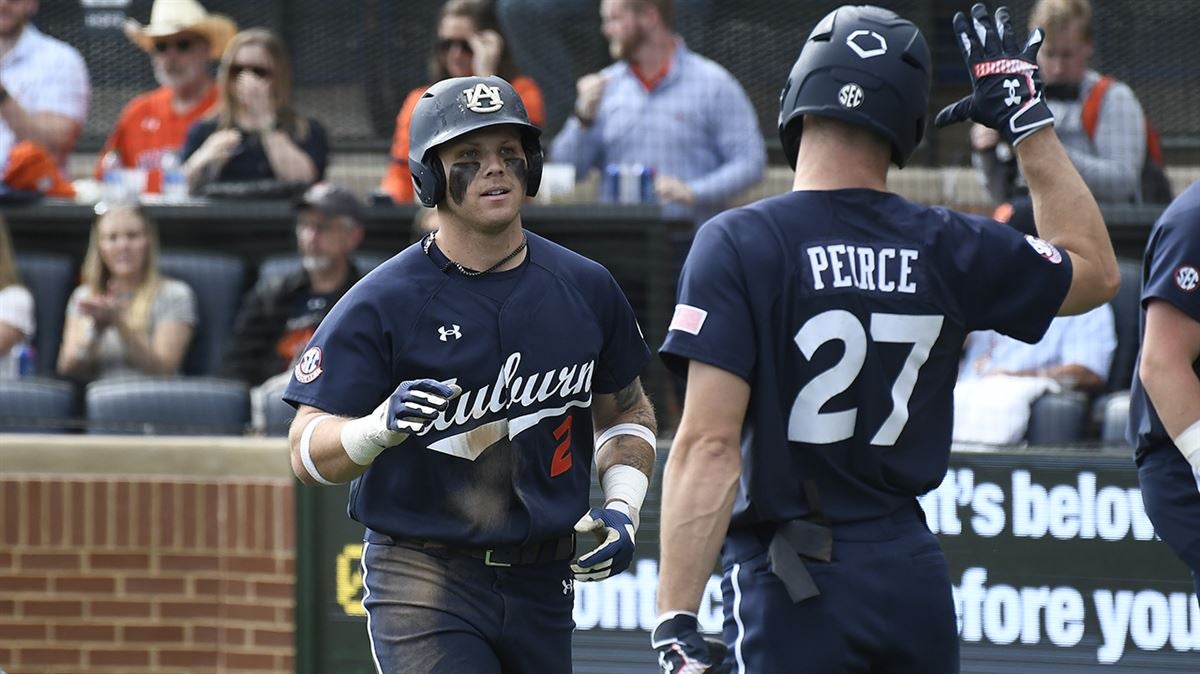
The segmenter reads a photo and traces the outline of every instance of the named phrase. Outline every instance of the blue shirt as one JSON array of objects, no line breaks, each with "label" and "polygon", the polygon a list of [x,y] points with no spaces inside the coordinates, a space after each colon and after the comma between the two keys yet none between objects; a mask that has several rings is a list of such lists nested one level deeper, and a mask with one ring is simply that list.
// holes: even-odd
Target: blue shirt
[{"label": "blue shirt", "polygon": [[1042,339],[1031,345],[990,330],[972,333],[968,339],[959,373],[959,380],[973,379],[998,372],[1016,372],[1051,368],[1069,364],[1081,365],[1092,371],[1103,381],[1107,381],[1116,345],[1113,311],[1111,305],[1105,304],[1085,313],[1073,316],[1059,316],[1053,320]]},{"label": "blue shirt", "polygon": [[677,204],[664,204],[663,211],[667,218],[691,220],[699,224],[729,205],[734,197],[760,180],[765,166],[765,149],[753,107],[740,83],[720,65],[687,49],[679,37],[666,76],[648,91],[626,60],[615,63],[600,72],[607,80],[594,124],[586,129],[572,116],[550,146],[549,160],[574,164],[577,177],[582,180],[593,167],[601,169],[611,163],[640,163],[652,167],[658,175],[676,177],[687,183],[696,198],[694,209]]},{"label": "blue shirt", "polygon": [[913,203],[893,194],[864,189],[791,192],[723,213],[700,229],[683,269],[676,312],[661,352],[668,367],[682,374],[693,359],[730,371],[750,384],[751,395],[742,433],[742,475],[734,513],[733,527],[795,519],[813,514],[803,492],[804,481],[814,481],[825,517],[836,523],[887,515],[938,485],[947,470],[952,430],[953,392],[965,334],[976,329],[994,329],[1030,343],[1040,338],[1059,308],[1072,279],[1070,259],[1049,244],[986,219]]},{"label": "blue shirt", "polygon": [[[1200,284],[1200,182],[1196,182],[1179,195],[1163,213],[1152,228],[1143,260],[1143,282],[1141,300],[1140,328],[1144,335],[1146,308],[1152,300],[1165,301],[1194,320],[1200,322],[1200,293],[1196,292]],[[1138,376],[1141,352],[1135,365],[1131,391],[1127,439],[1134,448],[1137,456],[1161,448],[1177,451],[1157,414]],[[1200,376],[1200,362],[1195,362],[1192,369]]]},{"label": "blue shirt", "polygon": [[[383,452],[350,487],[349,515],[375,532],[473,547],[490,547],[545,540],[569,534],[588,506],[593,447],[592,394],[618,392],[636,378],[650,357],[629,304],[610,274],[600,265],[529,232],[527,261],[515,270],[472,278],[462,276],[412,245],[367,275],[339,301],[317,329],[293,375],[283,398],[294,405],[306,404],[337,415],[357,417],[371,413],[402,381],[423,378],[457,383],[464,391],[427,431]],[[504,286],[510,284],[506,299],[496,301],[496,286]]]}]

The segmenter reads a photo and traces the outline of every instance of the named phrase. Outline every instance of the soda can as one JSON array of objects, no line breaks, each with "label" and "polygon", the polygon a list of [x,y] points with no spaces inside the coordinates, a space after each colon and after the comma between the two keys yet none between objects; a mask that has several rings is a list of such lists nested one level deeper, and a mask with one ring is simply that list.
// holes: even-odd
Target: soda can
[{"label": "soda can", "polygon": [[623,164],[621,167],[618,194],[618,202],[626,205],[643,203],[641,175],[643,168],[641,164]]},{"label": "soda can", "polygon": [[17,376],[24,377],[36,375],[36,351],[31,344],[25,344],[19,347],[17,365]]},{"label": "soda can", "polygon": [[641,203],[655,203],[657,200],[654,184],[655,172],[652,167],[643,165],[638,165],[639,169]]},{"label": "soda can", "polygon": [[600,199],[601,203],[618,203],[622,168],[619,164],[611,163],[605,166],[601,184]]}]

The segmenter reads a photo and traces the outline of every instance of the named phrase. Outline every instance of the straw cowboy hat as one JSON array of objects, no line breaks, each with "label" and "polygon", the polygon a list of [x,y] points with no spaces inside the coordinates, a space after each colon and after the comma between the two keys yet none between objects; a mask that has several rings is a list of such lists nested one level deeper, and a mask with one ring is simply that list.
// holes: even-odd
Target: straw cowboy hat
[{"label": "straw cowboy hat", "polygon": [[229,41],[237,32],[237,25],[226,16],[208,13],[196,0],[154,0],[149,23],[144,26],[135,20],[127,19],[123,27],[126,36],[145,51],[152,53],[155,39],[185,33],[192,33],[204,37],[210,45],[209,54],[211,59],[219,59]]}]

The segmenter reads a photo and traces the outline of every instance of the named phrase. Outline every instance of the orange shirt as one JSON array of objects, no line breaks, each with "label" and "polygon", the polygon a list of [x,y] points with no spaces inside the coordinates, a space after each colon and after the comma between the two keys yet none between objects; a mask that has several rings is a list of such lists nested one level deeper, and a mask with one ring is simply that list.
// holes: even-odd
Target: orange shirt
[{"label": "orange shirt", "polygon": [[203,100],[188,111],[180,115],[174,111],[171,104],[172,96],[170,88],[162,87],[140,95],[131,100],[122,111],[111,133],[98,156],[94,176],[101,178],[101,162],[106,153],[115,149],[119,154],[124,167],[144,166],[150,169],[147,187],[147,192],[159,192],[161,183],[160,161],[164,152],[181,150],[189,127],[196,121],[204,117],[214,108],[218,98],[218,88],[214,83]]},{"label": "orange shirt", "polygon": [[[410,123],[413,112],[421,96],[429,86],[423,86],[412,90],[407,96],[397,117],[393,142],[390,153],[393,160],[379,187],[398,203],[411,203],[414,198],[414,190],[408,162]],[[534,80],[525,76],[517,76],[511,83],[521,98],[532,123],[540,127],[545,121],[545,112],[543,98],[540,89]]]}]

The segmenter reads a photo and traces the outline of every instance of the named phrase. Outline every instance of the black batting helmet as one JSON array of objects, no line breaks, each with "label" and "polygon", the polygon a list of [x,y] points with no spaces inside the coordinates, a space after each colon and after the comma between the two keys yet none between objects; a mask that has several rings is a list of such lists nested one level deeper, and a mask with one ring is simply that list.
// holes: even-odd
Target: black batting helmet
[{"label": "black batting helmet", "polygon": [[410,127],[409,164],[416,192],[422,204],[431,208],[441,201],[445,193],[446,177],[435,150],[438,146],[473,131],[492,126],[508,124],[519,127],[528,166],[526,195],[536,196],[542,174],[543,158],[539,129],[532,124],[520,96],[508,82],[497,76],[485,77],[470,76],[443,80],[431,86],[420,98],[413,112]]},{"label": "black batting helmet", "polygon": [[793,67],[780,98],[779,133],[788,162],[795,167],[802,129],[802,116],[810,114],[835,118],[871,129],[891,141],[893,163],[903,168],[924,135],[931,76],[931,61],[928,46],[917,26],[889,10],[872,6],[852,6],[846,5],[828,14],[813,29]]}]

